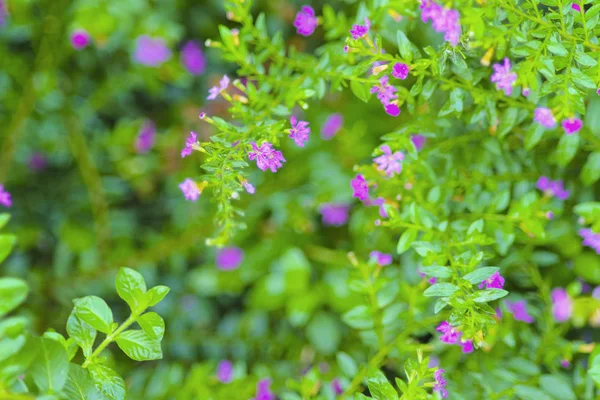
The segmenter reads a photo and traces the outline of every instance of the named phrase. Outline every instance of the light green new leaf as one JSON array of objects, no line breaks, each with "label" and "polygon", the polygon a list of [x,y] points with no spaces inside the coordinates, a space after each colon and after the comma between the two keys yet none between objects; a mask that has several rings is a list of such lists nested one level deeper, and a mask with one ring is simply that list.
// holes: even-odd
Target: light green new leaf
[{"label": "light green new leaf", "polygon": [[404,253],[409,249],[411,244],[415,241],[418,235],[418,231],[414,229],[406,229],[400,237],[397,246],[397,252],[399,255]]},{"label": "light green new leaf", "polygon": [[149,336],[148,334],[141,330],[127,330],[129,331],[122,332],[116,339],[117,344],[125,354],[135,361],[143,361],[161,359],[162,357],[162,350],[159,341]]},{"label": "light green new leaf", "polygon": [[96,296],[87,296],[85,297],[74,300],[76,315],[82,320],[94,328],[104,333],[110,333],[113,320],[112,312],[104,300]]},{"label": "light green new leaf", "polygon": [[427,297],[435,297],[433,296],[445,297],[450,296],[459,289],[456,285],[449,283],[437,283],[426,289],[423,294]]},{"label": "light green new leaf", "polygon": [[4,261],[5,258],[9,255],[13,248],[15,243],[16,243],[16,236],[12,235],[0,235],[0,262]]},{"label": "light green new leaf", "polygon": [[398,29],[397,34],[397,42],[400,54],[402,58],[407,62],[411,62],[413,57],[411,47],[411,43],[404,32]]},{"label": "light green new leaf", "polygon": [[374,399],[379,400],[393,400],[398,399],[398,395],[396,391],[392,385],[388,381],[384,374],[381,371],[377,370],[371,374],[367,380],[367,384],[370,392]]},{"label": "light green new leaf", "polygon": [[74,309],[68,319],[66,329],[70,337],[81,347],[86,358],[90,356],[97,332],[93,327],[83,321],[76,315],[75,311]]},{"label": "light green new leaf", "polygon": [[142,275],[138,272],[129,268],[120,268],[116,278],[116,289],[119,296],[121,298],[127,303],[132,311],[136,313],[142,311],[146,303],[146,298],[145,294],[147,290],[145,281]]},{"label": "light green new leaf", "polygon": [[0,278],[0,318],[17,307],[24,301],[28,293],[28,286],[22,279],[8,277],[6,278]]},{"label": "light green new leaf", "polygon": [[358,372],[358,367],[356,363],[353,358],[346,353],[342,352],[338,352],[336,355],[337,363],[343,373],[346,377],[353,378]]},{"label": "light green new leaf", "polygon": [[464,276],[463,278],[473,284],[477,284],[483,281],[488,278],[497,271],[500,269],[497,267],[482,267],[484,268],[479,268],[472,272]]},{"label": "light green new leaf", "polygon": [[163,337],[165,329],[165,324],[162,318],[156,313],[152,312],[149,312],[144,314],[136,320],[144,332],[153,339],[161,341]]},{"label": "light green new leaf", "polygon": [[97,388],[107,397],[112,400],[124,400],[126,396],[126,388],[124,380],[113,370],[103,365],[95,364],[91,364],[88,369]]},{"label": "light green new leaf", "polygon": [[370,88],[369,86],[356,80],[352,80],[350,84],[351,89],[355,96],[364,102],[367,103],[371,97]]},{"label": "light green new leaf", "polygon": [[159,285],[150,289],[146,294],[147,307],[151,307],[157,304],[164,299],[165,296],[169,293],[170,289],[169,287]]},{"label": "light green new leaf", "polygon": [[37,355],[32,364],[30,369],[31,375],[36,385],[39,389],[41,393],[58,393],[64,386],[67,378],[68,370],[68,360],[67,351],[61,343],[51,339],[42,337],[36,340],[39,349]]},{"label": "light green new leaf", "polygon": [[70,362],[68,376],[63,391],[68,400],[99,400],[103,397],[96,387],[93,380],[86,369]]},{"label": "light green new leaf", "polygon": [[485,290],[481,290],[476,292],[473,296],[473,301],[480,303],[492,301],[506,296],[509,293],[505,290],[499,289],[487,289]]}]

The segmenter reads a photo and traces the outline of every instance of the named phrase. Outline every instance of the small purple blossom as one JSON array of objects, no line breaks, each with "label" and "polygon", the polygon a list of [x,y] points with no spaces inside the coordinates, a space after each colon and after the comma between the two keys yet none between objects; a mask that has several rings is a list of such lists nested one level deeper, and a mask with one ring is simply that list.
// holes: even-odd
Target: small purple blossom
[{"label": "small purple blossom", "polygon": [[522,90],[522,95],[526,97],[528,97],[529,96],[531,92],[530,88],[524,87]]},{"label": "small purple blossom", "polygon": [[572,4],[572,9],[578,12],[581,12],[581,8],[580,5],[579,5],[575,3]]},{"label": "small purple blossom", "polygon": [[310,128],[308,127],[309,123],[305,121],[298,121],[296,117],[292,116],[290,120],[291,126],[290,133],[289,137],[294,140],[296,144],[300,147],[304,147],[305,143],[309,140]]},{"label": "small purple blossom", "polygon": [[434,374],[435,382],[433,390],[439,392],[442,398],[446,398],[448,396],[448,392],[445,388],[447,384],[446,380],[444,379],[443,375],[445,371],[442,369],[437,369]]},{"label": "small purple blossom", "polygon": [[396,91],[397,91],[395,87],[388,84],[389,78],[388,76],[384,76],[380,78],[378,85],[373,86],[370,90],[371,93],[377,93],[377,97],[384,106],[388,105],[393,100],[397,98]]},{"label": "small purple blossom", "polygon": [[503,64],[493,64],[494,72],[490,79],[492,83],[495,83],[498,90],[503,90],[506,96],[510,96],[512,93],[514,83],[517,79],[517,74],[511,71],[511,63],[508,58],[504,58]]},{"label": "small purple blossom", "polygon": [[202,74],[205,70],[206,66],[206,58],[201,48],[200,44],[193,40],[188,42],[181,48],[181,62],[188,72],[193,75],[198,75]]},{"label": "small purple blossom", "polygon": [[384,154],[373,159],[373,161],[378,165],[377,169],[384,172],[387,176],[392,177],[396,174],[400,174],[402,170],[402,162],[404,159],[404,154],[401,152],[396,152],[392,153],[390,148],[387,144],[380,147]]},{"label": "small purple blossom", "polygon": [[582,128],[583,124],[582,120],[578,118],[574,117],[571,118],[567,119],[566,119],[561,122],[561,124],[564,130],[567,135],[571,135],[576,133]]},{"label": "small purple blossom", "polygon": [[157,67],[167,61],[171,58],[171,52],[162,38],[156,38],[154,39],[146,35],[139,36],[136,41],[136,48],[133,55],[134,61],[140,64],[152,67]]},{"label": "small purple blossom", "polygon": [[201,193],[201,192],[196,182],[189,178],[188,178],[178,186],[183,193],[185,198],[185,199],[193,202],[197,201]]},{"label": "small purple blossom", "polygon": [[255,192],[255,187],[246,180],[242,182],[242,186],[243,186],[247,193],[252,194],[256,193]]},{"label": "small purple blossom", "polygon": [[190,132],[190,134],[187,139],[184,147],[181,151],[181,157],[184,158],[192,154],[193,148],[197,143],[197,134],[194,132]]},{"label": "small purple blossom", "polygon": [[376,263],[381,266],[386,266],[392,263],[393,259],[391,254],[382,253],[378,251],[372,251],[370,254],[370,258],[375,260]]},{"label": "small purple blossom", "polygon": [[375,206],[379,207],[379,215],[384,218],[388,218],[388,215],[385,206],[385,200],[383,197],[379,197],[372,200],[368,199],[363,203],[368,206]]},{"label": "small purple blossom", "polygon": [[353,190],[353,197],[355,197],[362,201],[368,200],[368,193],[369,189],[366,181],[363,176],[359,174],[355,178],[351,180],[351,186]]},{"label": "small purple blossom", "polygon": [[384,109],[387,114],[391,116],[396,117],[400,114],[400,109],[397,104],[391,103],[384,106]]},{"label": "small purple blossom", "polygon": [[89,33],[83,29],[78,29],[73,31],[70,37],[71,44],[75,50],[81,50],[88,46],[91,42]]},{"label": "small purple blossom", "polygon": [[426,141],[426,137],[420,134],[415,134],[411,136],[411,140],[418,152],[419,151],[424,147]]},{"label": "small purple blossom", "polygon": [[562,359],[560,362],[561,367],[567,369],[565,368],[569,368],[571,364],[569,360],[565,359]]},{"label": "small purple blossom", "polygon": [[155,136],[156,130],[154,122],[150,120],[146,120],[143,124],[136,138],[135,145],[135,149],[137,153],[145,153],[149,151],[152,147],[154,143]]},{"label": "small purple blossom", "polygon": [[352,29],[350,31],[351,36],[352,34],[353,39],[358,39],[363,37],[369,32],[370,26],[370,22],[368,18],[365,18],[365,25],[361,25],[357,24],[353,25]]},{"label": "small purple blossom", "polygon": [[343,116],[339,113],[335,113],[328,116],[328,117],[324,123],[321,128],[321,135],[323,139],[328,140],[337,134],[343,125]]},{"label": "small purple blossom", "polygon": [[596,251],[596,253],[600,255],[600,233],[596,233],[588,228],[580,229],[578,233],[584,239],[582,244],[591,248]]},{"label": "small purple blossom", "polygon": [[301,7],[301,10],[297,14],[293,25],[297,30],[297,34],[307,37],[313,34],[318,24],[318,21],[313,8],[305,5]]},{"label": "small purple blossom", "polygon": [[422,0],[420,5],[421,13],[421,20],[425,23],[432,21],[432,25],[435,31],[440,33],[444,33],[444,40],[452,44],[452,46],[456,46],[462,33],[462,29],[460,23],[458,11],[445,8],[438,4],[430,0]]},{"label": "small purple blossom", "polygon": [[552,112],[549,108],[543,107],[537,107],[534,112],[534,121],[538,123],[544,127],[551,129],[556,127],[556,121]]},{"label": "small purple blossom", "polygon": [[272,144],[268,142],[263,143],[259,148],[256,143],[252,141],[251,145],[253,150],[248,153],[249,159],[252,160],[256,160],[258,168],[265,172],[268,168],[272,172],[276,172],[278,168],[281,168],[285,159],[280,151],[274,149]]},{"label": "small purple blossom", "polygon": [[407,78],[409,73],[409,66],[403,63],[395,63],[392,68],[392,75],[396,78],[403,80]]},{"label": "small purple blossom", "polygon": [[448,344],[456,344],[461,334],[461,333],[451,326],[447,321],[443,321],[435,330],[444,334],[440,338],[441,341]]},{"label": "small purple blossom", "polygon": [[474,349],[473,342],[472,340],[468,340],[464,341],[461,341],[460,344],[463,353],[468,354],[468,353],[472,353]]},{"label": "small purple blossom", "polygon": [[[428,275],[417,268],[417,271],[418,275],[424,278],[427,278]],[[428,279],[428,281],[430,284],[434,284],[437,282],[437,278],[436,277],[432,277]]]},{"label": "small purple blossom", "polygon": [[347,223],[349,216],[349,210],[350,206],[346,204],[329,203],[325,203],[320,206],[319,210],[322,216],[322,220],[324,225],[335,226],[341,226]]},{"label": "small purple blossom", "polygon": [[597,286],[592,292],[592,297],[595,299],[600,300],[600,286]]},{"label": "small purple blossom", "polygon": [[547,176],[541,176],[536,183],[536,187],[541,190],[548,195],[554,196],[561,200],[565,200],[570,196],[570,192],[565,189],[563,181],[561,180],[552,181]]},{"label": "small purple blossom", "polygon": [[228,88],[230,81],[229,77],[225,74],[220,81],[218,86],[215,86],[209,89],[209,96],[205,99],[209,100],[213,100],[217,98],[220,93]]},{"label": "small purple blossom", "polygon": [[481,289],[485,287],[486,289],[490,289],[494,288],[498,289],[502,289],[504,285],[505,281],[503,277],[496,271],[487,279],[480,283],[478,287]]},{"label": "small purple blossom", "polygon": [[218,380],[222,383],[228,383],[232,381],[233,379],[233,366],[230,360],[223,360],[221,361],[220,361],[217,367],[217,376]]},{"label": "small purple blossom", "polygon": [[0,185],[0,205],[1,205],[8,208],[12,206],[12,203],[11,194],[5,190],[3,185],[1,183]]},{"label": "small purple blossom", "polygon": [[556,288],[551,291],[552,305],[552,312],[554,317],[557,322],[563,322],[567,321],[570,317],[573,311],[573,302],[571,298],[568,294],[565,289],[561,288]]},{"label": "small purple blossom", "polygon": [[34,152],[30,157],[28,161],[28,165],[31,170],[38,172],[46,168],[48,162],[46,157],[41,153],[39,152]]},{"label": "small purple blossom", "polygon": [[525,322],[529,324],[534,321],[533,317],[528,313],[527,308],[527,304],[525,300],[521,300],[513,302],[507,301],[505,303],[509,312],[512,313],[515,320]]},{"label": "small purple blossom", "polygon": [[244,257],[244,253],[242,249],[237,247],[226,247],[219,250],[216,257],[216,264],[219,269],[224,270],[233,270],[238,268]]},{"label": "small purple blossom", "polygon": [[342,394],[343,394],[343,388],[341,384],[341,382],[339,378],[334,378],[331,383],[331,386],[333,390],[335,395],[338,396]]},{"label": "small purple blossom", "polygon": [[275,400],[275,395],[271,392],[270,387],[271,383],[270,379],[266,378],[261,380],[257,383],[257,386],[256,397],[251,400]]},{"label": "small purple blossom", "polygon": [[6,21],[6,17],[8,16],[8,13],[4,0],[0,0],[0,27],[4,25]]}]

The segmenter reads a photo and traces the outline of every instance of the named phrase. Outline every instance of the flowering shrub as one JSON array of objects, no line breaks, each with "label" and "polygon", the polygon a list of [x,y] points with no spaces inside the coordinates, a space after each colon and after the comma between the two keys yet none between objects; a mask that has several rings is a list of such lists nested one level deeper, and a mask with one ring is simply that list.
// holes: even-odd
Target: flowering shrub
[{"label": "flowering shrub", "polygon": [[[231,0],[200,5],[193,1],[165,2],[152,9],[148,1],[64,2],[0,2],[0,57],[7,65],[0,74],[0,98],[7,111],[0,115],[5,130],[0,157],[0,205],[13,213],[14,238],[0,239],[0,255],[6,257],[16,239],[21,247],[3,264],[0,288],[0,320],[0,351],[0,396],[16,399],[46,395],[54,398],[235,399],[276,400],[355,398],[360,399],[593,399],[600,395],[600,349],[596,346],[600,316],[600,204],[597,200],[600,175],[600,5],[588,0],[389,1],[316,2]],[[144,312],[167,295],[166,285],[147,290],[145,280],[167,284],[173,291],[155,312]],[[110,290],[116,275],[116,291],[130,308],[126,310]],[[114,323],[113,310],[127,318]],[[33,21],[42,9],[45,21]],[[27,290],[34,300],[23,304]]]}]

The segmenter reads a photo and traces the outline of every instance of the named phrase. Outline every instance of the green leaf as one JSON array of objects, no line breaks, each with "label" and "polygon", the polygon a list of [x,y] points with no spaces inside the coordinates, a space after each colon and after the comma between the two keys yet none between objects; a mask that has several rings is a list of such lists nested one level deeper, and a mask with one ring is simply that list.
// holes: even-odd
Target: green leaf
[{"label": "green leaf", "polygon": [[579,204],[574,207],[574,212],[585,219],[589,221],[594,221],[592,220],[600,219],[600,202],[584,202]]},{"label": "green leaf", "polygon": [[22,279],[8,277],[6,278],[0,278],[0,318],[20,305],[25,299],[28,293],[28,286]]},{"label": "green leaf", "polygon": [[492,301],[503,297],[507,295],[508,291],[500,289],[487,289],[481,290],[476,292],[472,297],[473,301],[480,303]]},{"label": "green leaf", "polygon": [[30,373],[36,385],[42,393],[56,393],[60,392],[66,382],[68,371],[68,358],[66,350],[62,344],[54,340],[42,337],[37,340],[39,348],[37,355],[31,366]]},{"label": "green leaf", "polygon": [[68,319],[66,328],[67,332],[77,345],[82,348],[83,353],[86,358],[91,355],[92,349],[97,333],[95,329],[83,321],[76,315],[75,311],[74,309]]},{"label": "green leaf", "polygon": [[585,53],[581,51],[576,51],[575,54],[575,60],[580,64],[584,66],[591,67],[596,66],[597,64],[596,60],[592,57]]},{"label": "green leaf", "polygon": [[464,276],[463,278],[473,284],[478,284],[487,279],[493,274],[500,269],[497,267],[482,267],[484,268],[479,268],[472,272]]},{"label": "green leaf", "polygon": [[124,380],[113,370],[103,365],[97,364],[91,364],[88,368],[97,388],[107,397],[112,400],[124,400],[126,395],[126,388]]},{"label": "green leaf", "polygon": [[348,325],[353,328],[358,329],[368,329],[373,327],[373,320],[370,312],[367,306],[363,305],[359,305],[347,312],[342,316],[342,320]]},{"label": "green leaf", "polygon": [[82,320],[99,331],[109,334],[111,331],[111,325],[113,322],[113,317],[112,312],[104,300],[96,296],[87,296],[85,297],[74,300],[76,315]]},{"label": "green leaf", "polygon": [[525,135],[525,149],[530,150],[534,148],[539,142],[542,138],[546,128],[539,124],[535,123],[530,125]]},{"label": "green leaf", "polygon": [[519,109],[514,107],[509,107],[503,114],[499,125],[497,129],[497,135],[501,138],[505,137],[513,128],[518,121]]},{"label": "green leaf", "polygon": [[450,268],[443,266],[439,266],[433,265],[435,266],[425,266],[420,268],[421,272],[422,272],[429,276],[439,278],[448,278],[452,276],[452,271]]},{"label": "green leaf", "polygon": [[7,213],[0,213],[0,229],[2,229],[9,221],[11,216]]},{"label": "green leaf", "polygon": [[336,355],[337,363],[340,369],[345,376],[349,378],[354,378],[358,372],[358,367],[356,363],[353,358],[346,353],[342,352],[338,352]]},{"label": "green leaf", "polygon": [[540,377],[540,385],[546,393],[547,393],[557,400],[576,400],[575,394],[569,384],[568,380],[564,379],[561,375],[544,375]]},{"label": "green leaf", "polygon": [[141,330],[129,330],[121,333],[116,339],[117,344],[126,355],[132,359],[138,361],[143,361],[161,359],[162,357],[162,350],[159,341],[149,336],[148,334]]},{"label": "green leaf", "polygon": [[365,84],[360,82],[356,80],[352,80],[350,84],[351,89],[355,96],[361,100],[366,103],[368,102],[371,96],[370,89],[370,87]]},{"label": "green leaf", "polygon": [[569,53],[568,52],[562,44],[553,39],[547,45],[547,49],[554,54],[560,56],[565,56]]},{"label": "green leaf", "polygon": [[146,294],[147,306],[151,307],[157,304],[164,299],[164,297],[170,292],[170,288],[162,285],[158,285],[150,289]]},{"label": "green leaf", "polygon": [[310,342],[320,354],[333,354],[338,348],[342,337],[340,327],[339,320],[324,312],[318,312],[311,320],[306,329],[306,334]]},{"label": "green leaf", "polygon": [[156,340],[161,341],[163,337],[165,329],[165,325],[163,320],[157,313],[151,312],[147,312],[137,319],[137,322],[145,333],[153,339]]},{"label": "green leaf", "polygon": [[576,257],[574,261],[574,267],[573,269],[575,274],[591,284],[600,284],[600,259],[597,255],[590,252],[583,252]]},{"label": "green leaf", "polygon": [[544,392],[537,388],[529,386],[521,385],[517,385],[514,387],[514,391],[518,398],[522,400],[533,400],[531,399],[540,400],[552,400],[552,398],[548,397]]},{"label": "green leaf", "polygon": [[0,235],[0,262],[4,261],[7,256],[9,255],[13,248],[15,243],[16,243],[16,236],[12,235],[6,235],[2,234],[4,235]]},{"label": "green leaf", "polygon": [[116,289],[119,296],[122,299],[128,304],[133,313],[140,313],[145,308],[146,300],[146,293],[147,289],[145,281],[142,275],[138,272],[132,269],[123,267],[119,271],[116,278]]},{"label": "green leaf", "polygon": [[370,394],[377,400],[391,400],[398,399],[398,395],[396,391],[392,385],[388,381],[384,374],[380,371],[376,370],[368,377],[367,382]]},{"label": "green leaf", "polygon": [[600,152],[594,152],[589,155],[585,164],[582,169],[581,176],[582,181],[584,185],[589,186],[597,182],[600,178]]},{"label": "green leaf", "polygon": [[418,235],[418,231],[414,229],[406,229],[400,237],[397,246],[397,252],[399,255],[404,253],[409,249],[411,244],[415,241]]},{"label": "green leaf", "polygon": [[412,61],[413,56],[411,48],[411,43],[408,39],[404,32],[398,29],[397,34],[397,42],[400,54],[403,60],[409,63]]},{"label": "green leaf", "polygon": [[94,384],[94,382],[87,370],[71,362],[68,367],[69,369],[68,376],[64,387],[63,392],[67,397],[68,400],[101,400],[102,396]]},{"label": "green leaf", "polygon": [[556,154],[559,165],[563,167],[567,165],[573,158],[577,152],[580,144],[580,137],[578,134],[568,135],[564,134],[566,135],[562,135],[556,150]]},{"label": "green leaf", "polygon": [[445,297],[450,296],[460,288],[454,284],[448,283],[438,283],[433,285],[424,291],[424,296],[428,297],[432,297],[436,296]]}]

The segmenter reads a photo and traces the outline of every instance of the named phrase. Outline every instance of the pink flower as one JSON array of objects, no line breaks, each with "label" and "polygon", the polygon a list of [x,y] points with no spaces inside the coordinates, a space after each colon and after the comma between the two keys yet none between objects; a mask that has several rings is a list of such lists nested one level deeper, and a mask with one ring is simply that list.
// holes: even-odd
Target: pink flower
[{"label": "pink flower", "polygon": [[12,206],[12,203],[11,194],[5,190],[3,185],[1,183],[0,185],[0,205],[1,205],[8,208]]},{"label": "pink flower", "polygon": [[171,58],[171,52],[162,38],[158,38],[154,39],[146,35],[141,35],[136,41],[136,48],[133,55],[134,61],[140,64],[153,67],[157,67]]},{"label": "pink flower", "polygon": [[506,96],[511,95],[514,83],[517,79],[517,74],[511,71],[511,64],[509,59],[505,58],[503,64],[493,64],[494,72],[490,79],[492,83],[496,83],[496,88],[499,90],[503,90]]},{"label": "pink flower", "polygon": [[561,200],[566,200],[570,195],[569,191],[565,190],[563,182],[561,180],[551,181],[547,176],[541,176],[538,180],[536,185],[538,189],[544,191],[547,195],[551,195],[556,197]]},{"label": "pink flower", "polygon": [[462,341],[461,340],[460,345],[462,348],[462,352],[466,354],[471,353],[472,353],[474,349],[473,342],[472,340],[465,340],[467,341]]},{"label": "pink flower", "polygon": [[568,294],[565,289],[561,288],[556,288],[552,290],[551,295],[553,305],[552,306],[552,312],[554,317],[557,322],[563,322],[568,321],[573,311],[573,303],[571,298]]},{"label": "pink flower", "polygon": [[412,142],[415,146],[418,151],[420,151],[424,146],[426,141],[426,137],[422,135],[418,134],[416,134],[411,136],[411,140]]},{"label": "pink flower", "polygon": [[400,110],[398,106],[396,104],[392,103],[385,105],[384,108],[386,113],[391,116],[396,117],[400,114]]},{"label": "pink flower", "polygon": [[351,180],[351,186],[353,190],[353,197],[355,197],[362,201],[368,200],[368,192],[369,188],[367,183],[363,176],[359,174],[355,178]]},{"label": "pink flower", "polygon": [[372,251],[370,254],[370,258],[375,260],[376,263],[381,266],[386,266],[392,263],[393,259],[391,254],[382,253],[378,251]]},{"label": "pink flower", "polygon": [[370,26],[370,22],[368,18],[365,18],[365,25],[361,25],[355,24],[350,31],[351,35],[352,35],[353,39],[358,39],[363,37],[369,32]]},{"label": "pink flower", "polygon": [[328,140],[337,134],[343,125],[343,117],[340,113],[335,113],[328,116],[328,117],[321,128],[321,135],[323,139]]},{"label": "pink flower", "polygon": [[90,35],[86,30],[82,29],[77,30],[73,31],[70,37],[71,45],[72,43],[73,48],[77,50],[81,50],[86,47],[90,44]]},{"label": "pink flower", "polygon": [[297,14],[293,25],[297,28],[297,33],[303,36],[309,37],[314,31],[318,25],[318,21],[315,15],[314,9],[309,6],[302,6],[301,10]]},{"label": "pink flower", "polygon": [[573,4],[572,5],[572,9],[577,11],[580,12],[581,12],[581,8],[580,5],[579,5],[575,3]]},{"label": "pink flower", "polygon": [[255,187],[247,181],[244,181],[243,180],[242,185],[246,191],[246,192],[250,194],[254,194],[255,192]]},{"label": "pink flower", "polygon": [[525,87],[522,90],[522,94],[523,96],[528,97],[530,95],[531,91],[529,88]]},{"label": "pink flower", "polygon": [[188,41],[183,47],[181,51],[181,62],[188,72],[193,75],[198,75],[202,74],[205,70],[206,66],[206,59],[202,51],[201,46],[197,42],[193,41]]},{"label": "pink flower", "polygon": [[256,397],[250,400],[275,400],[275,395],[271,392],[270,387],[271,383],[270,379],[266,378],[268,379],[263,379],[258,382],[257,385]]},{"label": "pink flower", "polygon": [[334,378],[331,383],[331,386],[336,396],[343,394],[343,390],[340,379],[338,378]]},{"label": "pink flower", "polygon": [[156,130],[154,122],[150,120],[146,120],[143,124],[139,132],[135,142],[135,148],[137,153],[146,153],[153,147]]},{"label": "pink flower", "polygon": [[217,367],[217,376],[218,380],[222,383],[228,383],[232,381],[233,379],[233,372],[232,363],[228,360],[224,360],[220,361]]},{"label": "pink flower", "polygon": [[442,398],[446,398],[448,396],[448,392],[445,388],[447,384],[446,380],[444,379],[443,375],[445,371],[442,369],[437,369],[434,374],[435,382],[433,390],[439,392]]},{"label": "pink flower", "polygon": [[459,13],[455,10],[445,8],[430,0],[422,0],[420,5],[421,13],[421,18],[424,23],[432,20],[432,25],[435,31],[440,33],[445,32],[444,39],[454,46],[458,44],[462,31],[459,18]]},{"label": "pink flower", "polygon": [[596,251],[596,253],[600,255],[600,233],[594,233],[591,229],[588,228],[584,229],[580,229],[578,233],[584,239],[582,244],[591,248]]},{"label": "pink flower", "polygon": [[448,344],[456,344],[461,334],[461,333],[451,326],[447,321],[443,321],[435,330],[444,334],[440,338],[441,341]]},{"label": "pink flower", "polygon": [[227,75],[224,75],[220,81],[218,86],[215,86],[209,89],[209,96],[205,99],[209,100],[213,100],[217,98],[220,93],[228,88],[230,81],[230,80]]},{"label": "pink flower", "polygon": [[197,134],[194,132],[190,132],[190,134],[186,141],[184,148],[181,151],[181,157],[184,158],[192,154],[193,148],[198,143],[197,140]]},{"label": "pink flower", "polygon": [[534,112],[534,121],[546,128],[552,129],[552,128],[556,127],[556,121],[552,112],[549,108],[543,107],[537,107]]},{"label": "pink flower", "polygon": [[403,80],[407,78],[409,73],[409,66],[403,63],[395,63],[392,68],[392,75],[396,78]]},{"label": "pink flower", "polygon": [[372,87],[370,91],[372,93],[377,93],[377,97],[384,106],[388,105],[393,100],[397,98],[396,92],[396,88],[388,84],[388,80],[389,80],[388,76],[383,76],[380,80],[379,84]]},{"label": "pink flower", "polygon": [[529,324],[534,321],[532,316],[528,314],[527,309],[527,304],[525,300],[521,300],[514,302],[506,301],[505,303],[507,307],[509,312],[512,313],[515,320],[525,322]]},{"label": "pink flower", "polygon": [[[427,274],[423,273],[418,267],[417,270],[418,275],[424,278],[427,278]],[[437,282],[437,278],[435,277],[431,277],[433,278],[429,278],[428,281],[430,284],[434,284]]]},{"label": "pink flower", "polygon": [[224,270],[233,270],[238,268],[244,257],[244,253],[243,250],[237,247],[226,247],[219,250],[216,257],[216,264],[219,269]]},{"label": "pink flower", "polygon": [[308,127],[309,123],[305,121],[297,121],[296,117],[292,115],[290,122],[292,127],[289,137],[294,140],[296,144],[300,147],[304,147],[305,143],[309,140],[310,128]]},{"label": "pink flower", "polygon": [[268,142],[263,143],[259,148],[254,141],[251,144],[253,151],[250,151],[248,154],[250,160],[256,160],[258,168],[265,172],[268,168],[272,172],[276,172],[279,167],[280,169],[285,161],[286,161],[281,152],[274,149],[272,144]]},{"label": "pink flower", "polygon": [[582,120],[578,118],[572,117],[573,118],[563,120],[561,124],[564,130],[567,135],[571,135],[576,133],[581,129],[583,124]]},{"label": "pink flower", "polygon": [[349,205],[345,204],[325,203],[320,206],[319,210],[322,216],[322,220],[324,225],[335,226],[341,226],[347,223],[349,216]]},{"label": "pink flower", "polygon": [[384,172],[388,176],[393,177],[395,173],[400,174],[402,170],[402,162],[404,159],[404,155],[400,152],[396,152],[392,153],[390,148],[387,144],[380,147],[384,154],[375,158],[374,157],[374,162],[378,165],[377,169]]},{"label": "pink flower", "polygon": [[480,283],[478,287],[481,289],[485,286],[486,289],[496,288],[497,289],[502,289],[504,285],[505,281],[503,277],[498,273],[500,272],[494,272],[489,278]]},{"label": "pink flower", "polygon": [[201,193],[196,182],[189,178],[188,178],[178,186],[183,193],[185,198],[185,199],[193,202],[197,201]]}]

